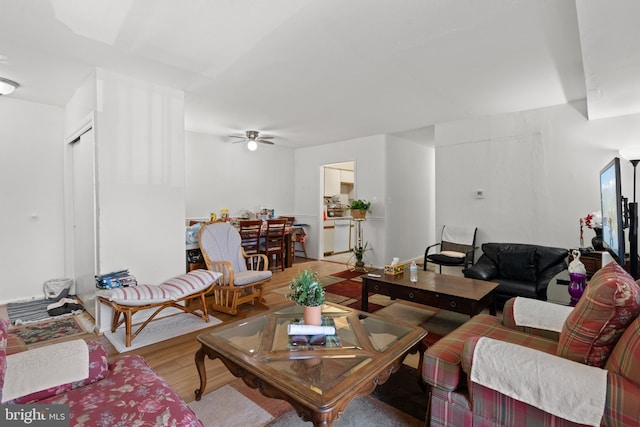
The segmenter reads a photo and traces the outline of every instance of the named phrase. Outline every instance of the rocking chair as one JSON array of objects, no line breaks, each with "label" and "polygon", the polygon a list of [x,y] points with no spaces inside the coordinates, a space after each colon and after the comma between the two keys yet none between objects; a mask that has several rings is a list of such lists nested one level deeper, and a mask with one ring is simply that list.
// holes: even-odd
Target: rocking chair
[{"label": "rocking chair", "polygon": [[210,306],[216,310],[233,315],[239,314],[238,305],[245,303],[256,304],[268,309],[264,303],[263,292],[263,285],[272,277],[272,272],[268,270],[268,258],[262,254],[247,255],[242,247],[240,233],[232,226],[225,222],[211,222],[203,225],[199,232],[199,243],[201,251],[208,269],[222,273],[223,277],[218,280],[219,285],[213,287],[214,302]]}]

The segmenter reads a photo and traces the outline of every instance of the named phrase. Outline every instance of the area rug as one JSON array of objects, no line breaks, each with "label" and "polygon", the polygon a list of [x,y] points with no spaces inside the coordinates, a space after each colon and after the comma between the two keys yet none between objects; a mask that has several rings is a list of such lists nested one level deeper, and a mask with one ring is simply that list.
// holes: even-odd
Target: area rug
[{"label": "area rug", "polygon": [[354,299],[360,299],[362,294],[362,283],[353,280],[347,279],[328,286],[324,286],[325,292],[326,292],[343,296],[347,298]]},{"label": "area rug", "polygon": [[403,364],[397,372],[391,375],[385,384],[380,385],[374,390],[373,395],[381,401],[417,419],[424,421],[426,416],[426,411],[428,404],[428,396],[421,388],[418,381],[418,373],[416,369]]},{"label": "area rug", "polygon": [[[50,316],[47,310],[47,306],[55,302],[55,300],[47,299],[43,298],[20,302],[7,303],[7,310],[10,322],[16,325],[38,322],[57,317],[71,316],[73,313],[64,314],[57,316]],[[73,299],[73,296],[68,297]]]},{"label": "area rug", "polygon": [[[335,273],[328,276],[321,277],[320,280],[324,287],[327,301],[359,310],[362,310],[361,296],[362,298],[362,284],[361,277],[363,273],[349,270]],[[368,308],[368,312],[375,312],[392,303],[389,297],[386,296],[369,293]]]},{"label": "area rug", "polygon": [[431,346],[441,338],[454,330],[469,320],[469,316],[432,307],[404,301],[397,301],[392,304],[379,310],[376,314],[416,326],[420,326],[428,332],[425,342],[427,346]]},{"label": "area rug", "polygon": [[342,278],[347,279],[352,279],[363,275],[364,273],[360,271],[350,270],[346,270],[344,271],[333,273],[331,273],[330,276]]},{"label": "area rug", "polygon": [[[119,353],[123,353],[163,341],[182,335],[219,324],[221,320],[209,315],[209,323],[192,314],[182,313],[153,320],[143,329],[137,337],[132,340],[131,346],[126,347],[125,342],[125,332],[124,325],[117,329],[114,333],[107,331],[104,335],[107,339],[116,349]],[[136,325],[133,325],[132,330],[136,331]]]},{"label": "area rug", "polygon": [[17,326],[8,332],[21,340],[23,344],[28,345],[78,335],[88,332],[80,318],[83,315],[76,315],[53,319],[30,324]]},{"label": "area rug", "polygon": [[[276,399],[270,399],[263,396],[257,391],[245,385],[239,378],[232,382],[204,396],[200,402],[194,401],[188,404],[206,427],[242,427],[246,426],[293,427],[308,425],[313,425],[309,422],[304,422],[287,402]],[[391,427],[396,426],[423,426],[424,422],[387,404],[372,395],[358,398],[350,402],[342,416],[331,425],[340,427],[373,426]]]}]

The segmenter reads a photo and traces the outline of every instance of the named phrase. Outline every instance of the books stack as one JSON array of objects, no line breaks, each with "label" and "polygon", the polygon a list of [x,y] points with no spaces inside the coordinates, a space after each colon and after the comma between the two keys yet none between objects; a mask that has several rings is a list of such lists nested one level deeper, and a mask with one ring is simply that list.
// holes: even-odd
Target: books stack
[{"label": "books stack", "polygon": [[100,289],[110,289],[124,287],[135,286],[137,285],[137,281],[135,277],[129,273],[128,269],[95,276],[96,282],[96,287]]}]

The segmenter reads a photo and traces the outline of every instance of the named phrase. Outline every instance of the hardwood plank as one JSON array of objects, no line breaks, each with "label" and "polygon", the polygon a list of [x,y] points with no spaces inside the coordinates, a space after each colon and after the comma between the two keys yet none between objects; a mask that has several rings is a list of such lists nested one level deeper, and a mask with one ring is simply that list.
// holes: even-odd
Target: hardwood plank
[{"label": "hardwood plank", "polygon": [[[198,334],[205,332],[210,328],[201,330],[125,353],[128,354],[138,354],[144,357],[145,361],[174,388],[179,395],[187,402],[194,400],[194,392],[199,386],[199,379],[194,360],[194,355],[200,346],[196,339]],[[301,271],[308,268],[317,273],[319,277],[347,269],[344,264],[324,261],[298,261],[293,266],[282,271],[274,271],[272,279],[265,285],[265,299],[268,306],[272,307],[287,303],[283,296],[271,291],[286,286]],[[206,394],[236,379],[219,360],[206,360],[205,364],[207,372],[207,383]],[[87,334],[73,337],[73,339],[81,338],[101,342],[108,350],[110,361],[121,356],[104,335]],[[246,316],[254,316],[265,310],[250,304],[244,304],[239,307]],[[237,317],[211,310],[210,314],[227,323],[237,320]]]}]

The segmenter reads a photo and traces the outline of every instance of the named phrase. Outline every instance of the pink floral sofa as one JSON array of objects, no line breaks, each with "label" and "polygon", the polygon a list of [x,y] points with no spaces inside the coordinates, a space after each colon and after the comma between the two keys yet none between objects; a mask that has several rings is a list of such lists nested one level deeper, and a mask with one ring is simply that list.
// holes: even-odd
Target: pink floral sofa
[{"label": "pink floral sofa", "polygon": [[425,352],[422,368],[422,378],[430,387],[430,399],[426,425],[437,426],[472,426],[487,427],[549,426],[562,427],[583,425],[637,427],[640,423],[640,287],[617,263],[610,263],[595,273],[575,308],[519,297],[505,303],[502,322],[492,315],[480,314],[437,342]]},{"label": "pink floral sofa", "polygon": [[107,363],[107,351],[101,344],[89,341],[75,340],[7,355],[8,325],[7,320],[0,320],[0,401],[4,404],[63,404],[69,406],[71,426],[129,426],[134,425],[157,426],[202,426],[201,422],[174,390],[137,355],[123,356],[111,363]]}]

